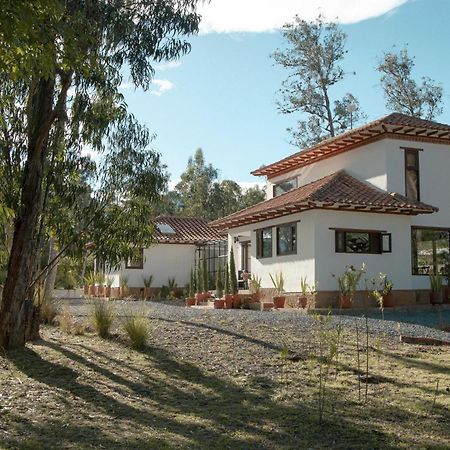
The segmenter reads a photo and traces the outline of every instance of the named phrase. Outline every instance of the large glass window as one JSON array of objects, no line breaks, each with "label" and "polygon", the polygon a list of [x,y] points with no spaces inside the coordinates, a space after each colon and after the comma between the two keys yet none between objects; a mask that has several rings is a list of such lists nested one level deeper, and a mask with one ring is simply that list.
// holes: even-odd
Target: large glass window
[{"label": "large glass window", "polygon": [[256,231],[257,249],[257,258],[272,257],[272,228],[265,228]]},{"label": "large glass window", "polygon": [[297,253],[296,224],[295,223],[277,227],[277,255],[284,255],[293,254]]},{"label": "large glass window", "polygon": [[339,253],[359,253],[374,254],[387,253],[391,252],[391,235],[380,231],[348,230],[335,230],[335,250]]},{"label": "large glass window", "polygon": [[450,234],[448,229],[438,229],[416,228],[412,228],[412,271],[413,275],[427,275],[431,273],[438,273],[445,274],[449,255],[449,244]]},{"label": "large glass window", "polygon": [[419,149],[405,149],[405,193],[406,197],[415,200],[420,201],[420,189],[419,166]]},{"label": "large glass window", "polygon": [[293,179],[286,180],[274,185],[273,188],[273,196],[275,197],[289,191],[298,187],[297,182],[297,178],[293,178]]}]

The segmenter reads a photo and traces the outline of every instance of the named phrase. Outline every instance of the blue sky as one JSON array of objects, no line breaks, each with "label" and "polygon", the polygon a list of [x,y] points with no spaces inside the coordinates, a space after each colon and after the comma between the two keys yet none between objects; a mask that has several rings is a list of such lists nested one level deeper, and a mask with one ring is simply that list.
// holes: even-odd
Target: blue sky
[{"label": "blue sky", "polygon": [[[306,2],[290,0],[259,0],[213,0],[204,12],[205,18],[201,34],[191,39],[192,51],[176,63],[161,65],[156,70],[154,87],[146,92],[135,90],[125,83],[123,91],[130,110],[157,135],[153,147],[161,154],[173,181],[177,180],[185,168],[189,157],[199,146],[203,149],[206,159],[220,170],[220,178],[246,183],[263,181],[250,175],[250,171],[264,164],[270,163],[299,150],[288,143],[287,127],[294,125],[300,115],[280,115],[276,107],[277,92],[288,73],[285,69],[275,66],[269,54],[285,45],[277,28],[277,21],[282,23],[291,18],[295,12],[307,19],[315,17],[320,10],[328,17],[336,17],[336,11],[346,11],[339,14],[343,29],[348,35],[347,46],[348,54],[342,66],[350,73],[333,92],[337,97],[351,91],[358,99],[369,121],[387,113],[383,96],[375,66],[384,51],[407,46],[410,54],[415,56],[417,78],[426,75],[442,83],[445,92],[443,113],[437,120],[450,124],[450,61],[448,48],[450,41],[450,0],[310,0]],[[272,14],[273,4],[279,5],[276,14]],[[255,17],[256,3],[261,11]],[[238,9],[245,4],[241,14]]]}]

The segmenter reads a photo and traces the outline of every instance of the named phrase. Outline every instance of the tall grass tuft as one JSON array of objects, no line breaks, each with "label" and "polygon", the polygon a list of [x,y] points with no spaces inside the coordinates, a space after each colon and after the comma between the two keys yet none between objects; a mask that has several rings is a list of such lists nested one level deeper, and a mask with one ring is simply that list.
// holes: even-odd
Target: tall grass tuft
[{"label": "tall grass tuft", "polygon": [[146,345],[149,335],[149,321],[143,312],[136,314],[127,316],[124,320],[123,327],[131,342],[131,347],[135,349],[142,349]]},{"label": "tall grass tuft", "polygon": [[59,312],[60,308],[59,302],[52,298],[47,299],[46,297],[42,297],[41,301],[40,310],[40,319],[43,324],[47,324],[51,325],[54,324],[56,318]]},{"label": "tall grass tuft", "polygon": [[105,338],[109,336],[111,327],[116,314],[112,305],[104,300],[97,300],[93,301],[91,309],[91,316],[94,327],[100,337]]}]

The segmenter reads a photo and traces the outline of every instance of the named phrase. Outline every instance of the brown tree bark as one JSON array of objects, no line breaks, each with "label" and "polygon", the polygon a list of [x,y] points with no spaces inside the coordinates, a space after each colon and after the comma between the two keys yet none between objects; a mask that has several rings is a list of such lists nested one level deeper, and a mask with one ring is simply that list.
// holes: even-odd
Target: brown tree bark
[{"label": "brown tree bark", "polygon": [[41,187],[46,156],[46,149],[48,136],[54,117],[53,103],[55,92],[55,80],[41,78],[35,84],[30,94],[28,121],[28,150],[23,179],[20,208],[15,223],[13,240],[0,309],[0,348],[9,349],[24,346],[27,332],[27,321],[37,313],[33,311],[32,299],[27,299],[27,292],[35,266],[37,247],[35,241],[35,234],[42,201],[42,191]]}]

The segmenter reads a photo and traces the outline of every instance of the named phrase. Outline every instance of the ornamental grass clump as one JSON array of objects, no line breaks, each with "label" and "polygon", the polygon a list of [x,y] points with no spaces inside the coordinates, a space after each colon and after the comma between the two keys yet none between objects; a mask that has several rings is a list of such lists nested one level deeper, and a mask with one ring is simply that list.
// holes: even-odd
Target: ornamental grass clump
[{"label": "ornamental grass clump", "polygon": [[146,344],[148,340],[150,330],[149,327],[149,321],[144,312],[140,312],[133,315],[128,316],[124,319],[123,326],[124,330],[129,338],[132,348],[139,350],[143,348]]},{"label": "ornamental grass clump", "polygon": [[113,306],[109,303],[104,300],[94,300],[92,304],[91,311],[91,317],[93,324],[94,328],[98,334],[102,338],[107,338],[110,334],[110,330],[116,315]]}]

